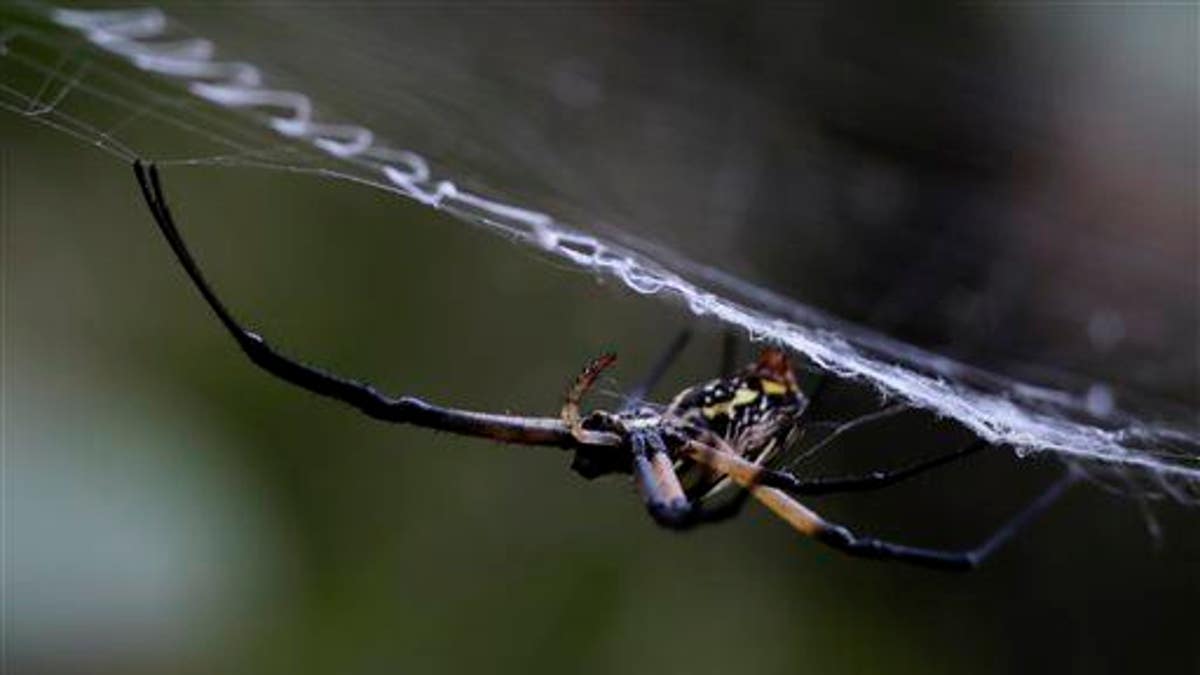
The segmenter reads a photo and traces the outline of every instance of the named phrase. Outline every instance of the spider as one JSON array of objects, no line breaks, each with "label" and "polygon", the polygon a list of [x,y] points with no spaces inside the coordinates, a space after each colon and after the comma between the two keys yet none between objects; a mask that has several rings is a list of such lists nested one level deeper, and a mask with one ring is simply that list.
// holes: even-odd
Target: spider
[{"label": "spider", "polygon": [[800,389],[786,354],[776,347],[764,348],[756,361],[731,374],[682,391],[663,409],[642,402],[686,343],[686,333],[675,340],[619,410],[581,413],[581,402],[601,373],[616,361],[609,353],[592,361],[573,382],[558,417],[515,416],[442,407],[413,396],[390,397],[368,384],[336,375],[287,356],[236,320],[204,277],[170,214],[156,167],[136,161],[133,169],[149,210],[178,261],[213,313],[252,363],[274,376],[304,390],[351,405],[371,418],[514,444],[558,447],[575,452],[571,468],[587,479],[613,473],[631,474],[649,514],[661,527],[684,529],[733,517],[750,497],[759,502],[801,534],[853,556],[910,563],[938,569],[965,570],[974,568],[1047,508],[1077,479],[1077,472],[1069,471],[976,547],[965,551],[923,548],[860,535],[823,517],[799,501],[797,497],[883,488],[990,447],[978,439],[958,449],[895,469],[856,476],[808,479],[768,465],[790,443],[802,427],[811,396]]}]

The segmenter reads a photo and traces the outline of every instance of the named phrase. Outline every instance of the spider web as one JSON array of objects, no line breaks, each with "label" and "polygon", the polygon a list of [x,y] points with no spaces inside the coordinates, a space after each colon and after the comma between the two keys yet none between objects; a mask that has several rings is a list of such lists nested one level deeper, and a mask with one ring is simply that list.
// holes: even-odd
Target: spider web
[{"label": "spider web", "polygon": [[[638,223],[611,209],[593,218],[595,200],[576,197],[612,192],[575,165],[554,162],[545,137],[525,133],[542,121],[536,108],[498,109],[489,102],[515,84],[467,78],[477,100],[441,100],[405,83],[377,97],[383,112],[410,111],[402,123],[359,120],[319,113],[317,87],[330,92],[326,98],[353,102],[354,92],[339,92],[326,76],[312,74],[313,88],[283,83],[309,80],[309,72],[278,72],[239,58],[238,43],[248,39],[228,24],[215,40],[158,8],[94,11],[23,5],[0,13],[0,105],[12,113],[57,128],[125,162],[138,158],[170,163],[251,166],[315,174],[362,183],[446,212],[592,274],[614,278],[635,294],[683,304],[694,314],[741,328],[754,339],[782,344],[834,375],[870,385],[886,398],[956,421],[987,441],[1012,447],[1020,454],[1045,451],[1095,471],[1116,469],[1137,479],[1139,490],[1194,502],[1200,482],[1200,440],[1190,403],[1181,412],[1169,405],[1139,404],[1137,414],[1116,405],[1138,400],[1122,386],[1087,377],[1081,382],[1040,368],[1027,378],[1021,368],[984,369],[845,320],[683,253],[686,243],[653,244]],[[391,68],[432,71],[447,81],[464,75],[451,67],[437,71],[462,45],[449,40],[442,55],[396,41]],[[565,106],[586,106],[600,94],[584,63],[568,62],[555,75],[555,91]],[[453,134],[485,119],[514,134],[490,143]],[[146,124],[174,129],[180,146],[169,148],[144,140]],[[436,118],[450,110],[460,117],[450,130]],[[700,198],[678,208],[706,209]],[[348,35],[325,26],[321,35]],[[1191,306],[1195,304],[1194,283],[1187,286]],[[1094,328],[1103,335],[1106,324],[1103,316]],[[1187,377],[1195,377],[1195,363],[1187,363]],[[293,24],[280,24],[281,31],[300,30]],[[583,176],[556,180],[547,176]]]}]

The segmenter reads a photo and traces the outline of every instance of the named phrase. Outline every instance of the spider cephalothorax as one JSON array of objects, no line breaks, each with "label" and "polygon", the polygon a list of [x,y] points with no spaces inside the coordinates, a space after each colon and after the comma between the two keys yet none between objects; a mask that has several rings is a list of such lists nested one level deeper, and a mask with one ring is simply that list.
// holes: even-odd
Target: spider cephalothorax
[{"label": "spider cephalothorax", "polygon": [[[736,374],[683,390],[662,410],[642,401],[684,345],[686,334],[675,340],[662,359],[630,397],[631,404],[616,412],[597,411],[583,416],[579,408],[582,397],[615,357],[606,355],[592,362],[577,378],[558,417],[535,417],[464,410],[436,405],[415,396],[390,396],[363,382],[343,377],[287,356],[239,322],[223,304],[188,249],[166,203],[157,171],[136,161],[134,167],[146,204],[184,271],[216,317],[252,363],[281,380],[308,391],[353,406],[371,418],[504,442],[575,450],[574,469],[586,478],[611,473],[632,473],[650,514],[661,525],[678,528],[729,517],[751,496],[799,532],[855,556],[900,560],[939,568],[970,569],[1056,499],[1076,479],[1073,472],[1065,476],[980,546],[966,551],[946,551],[910,546],[858,535],[824,519],[795,497],[882,488],[988,447],[978,439],[954,452],[925,459],[904,467],[857,476],[806,479],[784,470],[766,466],[790,441],[799,428],[809,399],[800,390],[783,351],[765,348],[758,360]],[[727,487],[735,488],[735,498],[715,507],[708,498]]]}]

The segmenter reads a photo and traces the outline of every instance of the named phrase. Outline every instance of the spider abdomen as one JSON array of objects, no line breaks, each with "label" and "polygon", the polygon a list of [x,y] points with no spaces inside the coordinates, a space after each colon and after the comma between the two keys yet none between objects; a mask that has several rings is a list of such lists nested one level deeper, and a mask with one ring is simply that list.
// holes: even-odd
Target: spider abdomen
[{"label": "spider abdomen", "polygon": [[[785,442],[795,428],[806,402],[796,386],[790,371],[763,373],[763,359],[745,371],[731,377],[718,379],[685,390],[675,397],[667,410],[666,417],[677,421],[695,433],[711,433],[724,441],[727,447],[745,459],[758,464],[766,463]],[[676,465],[681,481],[690,496],[703,497],[728,484],[710,471],[687,460],[682,460]]]}]

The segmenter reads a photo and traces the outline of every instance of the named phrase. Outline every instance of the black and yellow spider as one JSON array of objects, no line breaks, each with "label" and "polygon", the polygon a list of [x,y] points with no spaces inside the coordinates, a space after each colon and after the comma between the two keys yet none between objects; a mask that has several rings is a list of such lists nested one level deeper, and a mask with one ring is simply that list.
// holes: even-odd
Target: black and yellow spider
[{"label": "black and yellow spider", "polygon": [[[849,554],[869,558],[899,560],[935,568],[963,570],[973,568],[1057,499],[1076,478],[1071,471],[973,550],[951,551],[915,547],[857,535],[842,526],[825,520],[794,497],[882,488],[988,447],[978,440],[953,452],[893,470],[852,477],[806,479],[767,466],[788,445],[802,425],[809,398],[799,388],[785,353],[768,347],[755,362],[736,373],[681,391],[664,410],[641,403],[684,344],[684,336],[674,341],[648,377],[629,397],[630,403],[617,412],[597,411],[582,416],[580,402],[601,372],[616,360],[611,354],[595,359],[572,384],[559,417],[525,417],[444,408],[411,396],[390,397],[367,384],[329,373],[286,356],[235,320],[202,275],[169,212],[156,168],[136,162],[133,168],[147,204],[159,228],[198,291],[250,360],[268,373],[311,392],[347,403],[373,418],[510,443],[558,447],[575,451],[572,468],[587,479],[610,473],[631,473],[651,517],[665,527],[681,529],[730,517],[751,496],[801,533]],[[737,493],[732,499],[714,499],[733,490]]]}]

